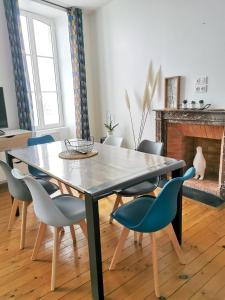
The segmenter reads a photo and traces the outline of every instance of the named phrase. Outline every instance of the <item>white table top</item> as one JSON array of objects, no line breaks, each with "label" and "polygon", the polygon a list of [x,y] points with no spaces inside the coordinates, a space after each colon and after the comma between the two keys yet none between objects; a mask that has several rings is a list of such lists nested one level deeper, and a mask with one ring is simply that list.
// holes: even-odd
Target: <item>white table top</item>
[{"label": "white table top", "polygon": [[118,147],[95,143],[94,149],[98,150],[98,155],[90,158],[79,160],[66,160],[59,158],[59,152],[66,150],[63,142],[54,142],[48,144],[33,146],[21,149],[16,149],[8,152],[13,156],[28,164],[29,164],[47,173],[52,177],[57,179],[80,191],[89,193],[93,195],[100,194],[104,192],[111,191],[121,187],[122,183],[124,188],[129,186],[128,181],[135,179],[140,182],[143,176],[149,175],[149,178],[165,174],[185,166],[186,162],[160,156],[147,154],[136,151]]}]

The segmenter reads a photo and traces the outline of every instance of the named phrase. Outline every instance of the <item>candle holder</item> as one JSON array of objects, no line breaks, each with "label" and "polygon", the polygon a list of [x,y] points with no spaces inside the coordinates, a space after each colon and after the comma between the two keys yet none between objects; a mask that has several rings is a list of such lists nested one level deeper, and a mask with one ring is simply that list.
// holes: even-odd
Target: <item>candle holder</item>
[{"label": "candle holder", "polygon": [[182,108],[185,109],[189,108],[188,107],[188,100],[183,100],[182,104]]},{"label": "candle holder", "polygon": [[199,100],[199,107],[201,110],[204,106],[204,100]]},{"label": "candle holder", "polygon": [[192,100],[191,103],[191,109],[195,109],[196,107],[196,101]]}]

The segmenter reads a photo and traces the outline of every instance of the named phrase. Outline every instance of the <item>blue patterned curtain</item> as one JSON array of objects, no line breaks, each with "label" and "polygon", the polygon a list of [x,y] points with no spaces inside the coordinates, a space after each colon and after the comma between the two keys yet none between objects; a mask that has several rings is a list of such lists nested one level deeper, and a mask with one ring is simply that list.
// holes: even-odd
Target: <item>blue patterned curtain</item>
[{"label": "blue patterned curtain", "polygon": [[87,100],[86,77],[85,63],[84,46],[83,30],[82,15],[82,10],[77,8],[69,8],[68,11],[68,17],[69,27],[70,41],[71,55],[73,75],[74,94],[75,104],[76,131],[76,136],[87,140],[90,136],[88,113]]},{"label": "blue patterned curtain", "polygon": [[29,98],[27,84],[30,84],[26,80],[25,69],[26,71],[26,66],[24,63],[22,52],[23,47],[23,43],[21,31],[20,20],[20,15],[19,11],[18,0],[4,0],[5,14],[6,17],[9,36],[14,72],[15,83],[17,102],[18,111],[19,123],[21,129],[32,130],[32,104]]}]

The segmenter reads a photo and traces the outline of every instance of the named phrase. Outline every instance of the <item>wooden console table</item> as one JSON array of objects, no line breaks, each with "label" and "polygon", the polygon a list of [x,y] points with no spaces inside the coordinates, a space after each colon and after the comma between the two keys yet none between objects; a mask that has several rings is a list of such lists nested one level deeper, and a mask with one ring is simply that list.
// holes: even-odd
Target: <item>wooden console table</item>
[{"label": "wooden console table", "polygon": [[27,144],[27,140],[32,134],[32,132],[27,130],[17,129],[15,130],[7,130],[3,136],[0,136],[0,152],[2,152],[13,149],[18,148],[22,148],[26,146]]}]

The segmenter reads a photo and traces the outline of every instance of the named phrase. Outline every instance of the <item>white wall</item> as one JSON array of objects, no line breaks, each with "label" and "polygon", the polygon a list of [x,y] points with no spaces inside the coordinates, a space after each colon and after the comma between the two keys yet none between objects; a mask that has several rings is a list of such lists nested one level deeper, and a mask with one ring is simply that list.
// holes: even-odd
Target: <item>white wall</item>
[{"label": "white wall", "polygon": [[18,120],[16,98],[14,79],[11,54],[9,41],[8,34],[7,25],[4,11],[3,0],[0,0],[0,85],[4,90],[4,95],[6,107],[8,123],[8,127],[11,129],[16,129],[19,125]]},{"label": "white wall", "polygon": [[[114,0],[93,14],[89,25],[92,31],[92,62],[93,80],[92,84],[96,109],[92,112],[96,121],[94,133],[96,137],[103,136],[105,132],[103,124],[106,112],[110,111],[120,124],[116,134],[124,137],[128,145],[133,148],[130,123],[127,110],[123,100],[124,90],[128,90],[132,103],[132,111],[134,118],[136,131],[138,128],[141,116],[141,104],[147,72],[148,64],[152,60],[154,72],[161,65],[162,71],[161,87],[153,102],[153,107],[163,107],[163,77],[179,75],[183,76],[182,93],[182,99],[194,100],[205,99],[206,103],[211,103],[218,108],[225,108],[225,36],[224,32],[225,24],[225,0],[188,0]],[[207,94],[194,94],[194,84],[196,77],[208,75],[209,81],[209,89]],[[144,136],[148,138],[155,138],[155,125],[154,114],[151,114],[147,124]]]}]

